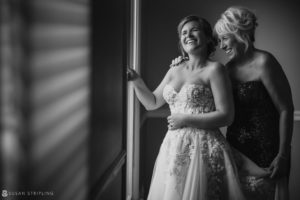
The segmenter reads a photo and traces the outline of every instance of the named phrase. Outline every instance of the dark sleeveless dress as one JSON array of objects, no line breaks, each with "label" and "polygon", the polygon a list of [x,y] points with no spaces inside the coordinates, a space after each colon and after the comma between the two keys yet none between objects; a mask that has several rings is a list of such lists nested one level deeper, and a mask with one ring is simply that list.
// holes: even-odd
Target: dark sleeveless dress
[{"label": "dark sleeveless dress", "polygon": [[276,156],[279,149],[279,115],[267,91],[262,82],[258,81],[251,81],[247,82],[233,82],[233,91],[235,107],[235,118],[233,124],[228,127],[226,137],[229,143],[238,150],[244,154],[253,161],[260,167],[268,167]]}]

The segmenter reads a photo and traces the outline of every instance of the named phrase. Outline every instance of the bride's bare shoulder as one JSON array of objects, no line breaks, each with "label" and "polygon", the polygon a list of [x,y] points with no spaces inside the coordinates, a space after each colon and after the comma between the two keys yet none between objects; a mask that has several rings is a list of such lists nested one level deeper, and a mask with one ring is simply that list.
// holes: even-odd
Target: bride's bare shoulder
[{"label": "bride's bare shoulder", "polygon": [[208,63],[208,67],[209,71],[213,72],[216,71],[222,71],[226,70],[225,66],[221,63],[216,61],[209,61]]},{"label": "bride's bare shoulder", "polygon": [[186,64],[186,63],[184,60],[183,62],[175,66],[170,67],[170,68],[169,72],[170,71],[173,73],[179,73],[185,68]]}]

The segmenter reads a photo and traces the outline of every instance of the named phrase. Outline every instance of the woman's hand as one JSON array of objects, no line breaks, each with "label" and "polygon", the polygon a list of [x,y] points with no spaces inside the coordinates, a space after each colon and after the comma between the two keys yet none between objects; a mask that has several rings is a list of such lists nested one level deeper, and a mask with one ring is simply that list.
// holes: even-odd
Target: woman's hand
[{"label": "woman's hand", "polygon": [[171,64],[170,67],[174,67],[177,66],[184,61],[188,60],[188,57],[186,57],[178,56],[177,58],[173,59]]},{"label": "woman's hand", "polygon": [[269,168],[269,169],[272,173],[271,172],[270,178],[281,178],[283,176],[287,175],[288,168],[289,164],[289,159],[288,157],[284,157],[280,155],[277,155],[272,162]]},{"label": "woman's hand", "polygon": [[127,80],[129,81],[133,81],[139,78],[140,76],[138,74],[134,69],[127,67]]},{"label": "woman's hand", "polygon": [[168,123],[168,128],[169,130],[173,130],[178,129],[184,126],[185,124],[185,115],[183,114],[176,113],[178,114],[172,114],[169,116],[167,118],[169,125]]}]

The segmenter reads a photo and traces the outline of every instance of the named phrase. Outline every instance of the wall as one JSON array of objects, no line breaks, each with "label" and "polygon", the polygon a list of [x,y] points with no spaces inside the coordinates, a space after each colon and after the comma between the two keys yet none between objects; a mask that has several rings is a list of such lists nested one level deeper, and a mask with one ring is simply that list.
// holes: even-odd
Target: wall
[{"label": "wall", "polygon": [[[300,15],[295,4],[290,1],[282,1],[278,0],[270,1],[251,0],[253,1],[237,0],[190,0],[186,1],[176,0],[166,0],[164,1],[154,0],[143,2],[142,11],[142,40],[141,47],[142,51],[141,56],[142,70],[142,74],[149,87],[153,90],[158,85],[169,67],[171,60],[180,54],[177,47],[178,39],[176,29],[180,19],[187,15],[194,14],[204,17],[213,25],[225,9],[232,5],[239,5],[248,7],[255,11],[257,15],[259,24],[256,34],[256,47],[269,51],[279,60],[290,82],[293,94],[293,98],[296,110],[300,110],[300,94],[297,88],[300,83],[298,76],[300,72],[298,65],[299,52],[297,48],[300,43],[299,35],[300,33],[300,23],[299,19]],[[297,133],[299,133],[299,121],[295,121],[293,142],[292,140],[293,148],[292,167],[290,183],[291,195],[291,199],[295,199],[300,196],[300,191],[295,188],[300,184],[300,174],[296,172],[300,165],[296,158],[299,157],[299,150],[300,141]],[[142,130],[147,129],[141,135],[158,134],[165,135],[164,127],[156,128],[156,132],[152,133],[150,129],[143,127]],[[226,58],[223,52],[217,50],[214,58],[224,63],[226,62]],[[158,141],[152,141],[150,137],[146,144],[150,145]],[[167,114],[162,114],[163,118]],[[153,120],[149,116],[148,120]],[[166,123],[161,123],[162,127]],[[163,138],[159,135],[158,138]]]},{"label": "wall", "polygon": [[92,200],[112,200],[110,199],[121,200],[125,195],[125,168],[126,148],[125,144],[126,138],[126,82],[124,70],[125,70],[127,55],[127,20],[126,14],[128,2],[123,1],[121,4],[119,0],[103,1],[93,0],[91,3],[92,14],[91,27],[92,32],[91,37],[91,45],[92,49],[91,56],[91,99],[90,103],[91,109],[91,130],[89,140],[89,185],[91,189],[90,194],[88,199]]}]

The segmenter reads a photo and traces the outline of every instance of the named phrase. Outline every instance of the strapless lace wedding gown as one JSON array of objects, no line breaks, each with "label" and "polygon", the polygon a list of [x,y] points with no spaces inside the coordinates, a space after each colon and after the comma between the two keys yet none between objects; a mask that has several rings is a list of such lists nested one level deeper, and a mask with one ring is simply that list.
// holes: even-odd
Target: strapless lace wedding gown
[{"label": "strapless lace wedding gown", "polygon": [[[148,200],[244,200],[232,152],[225,139],[219,129],[209,130],[188,127],[184,127],[176,130],[170,130],[167,132],[160,149],[155,165],[150,188],[148,196]],[[208,113],[215,110],[215,105],[211,89],[203,85],[189,84],[183,86],[181,90],[177,92],[171,85],[166,85],[163,94],[164,98],[169,105],[171,113],[178,113],[195,114]]]}]

